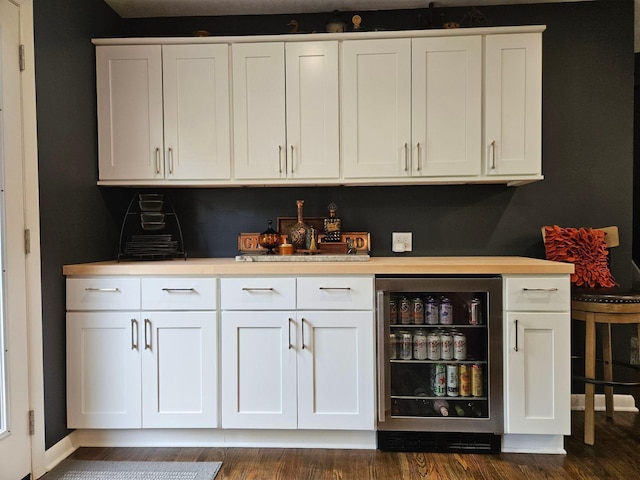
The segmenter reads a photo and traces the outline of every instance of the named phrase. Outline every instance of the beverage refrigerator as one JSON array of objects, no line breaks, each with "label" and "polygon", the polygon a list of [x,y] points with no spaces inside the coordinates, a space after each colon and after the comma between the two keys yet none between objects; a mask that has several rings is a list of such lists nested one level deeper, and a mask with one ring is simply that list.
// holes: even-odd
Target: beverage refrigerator
[{"label": "beverage refrigerator", "polygon": [[482,452],[499,452],[503,429],[502,300],[502,278],[494,276],[435,277],[395,277],[376,277],[376,299],[378,339],[378,449],[391,451]]}]

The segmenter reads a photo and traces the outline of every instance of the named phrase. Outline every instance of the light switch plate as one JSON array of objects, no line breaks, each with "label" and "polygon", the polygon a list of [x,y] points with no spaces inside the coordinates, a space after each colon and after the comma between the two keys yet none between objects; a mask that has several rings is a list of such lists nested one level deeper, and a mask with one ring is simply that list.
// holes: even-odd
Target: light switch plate
[{"label": "light switch plate", "polygon": [[412,232],[392,232],[392,251],[398,253],[403,252],[407,252],[412,251]]}]

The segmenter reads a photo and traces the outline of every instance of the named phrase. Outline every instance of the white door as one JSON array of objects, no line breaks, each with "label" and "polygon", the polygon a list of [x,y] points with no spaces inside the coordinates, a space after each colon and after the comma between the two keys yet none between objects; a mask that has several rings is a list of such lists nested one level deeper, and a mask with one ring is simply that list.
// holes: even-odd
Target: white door
[{"label": "white door", "polygon": [[31,473],[31,439],[29,435],[28,411],[30,407],[29,384],[29,357],[26,302],[26,287],[24,241],[23,165],[21,91],[18,53],[20,16],[20,7],[13,2],[1,0],[0,7],[0,183],[2,188],[0,195],[0,260],[3,272],[0,282],[0,467],[2,478],[21,479]]},{"label": "white door", "polygon": [[234,135],[234,177],[240,179],[273,179],[284,178],[286,174],[285,73],[284,43],[280,42],[254,44],[232,44],[232,59]]},{"label": "white door", "polygon": [[413,176],[434,176],[479,175],[481,168],[481,113],[482,91],[482,36],[465,36],[464,37],[422,38],[412,40],[412,152],[413,156],[412,171]]},{"label": "white door", "polygon": [[142,367],[142,428],[214,428],[218,426],[217,417],[217,339],[216,312],[143,312],[142,317],[143,321],[141,333]]},{"label": "white door", "polygon": [[228,45],[166,45],[162,47],[164,101],[165,157],[166,179],[230,179],[230,105]]},{"label": "white door", "polygon": [[373,430],[375,426],[374,411],[374,362],[373,315],[372,311],[308,311],[298,313],[298,322],[301,327],[301,342],[298,351],[298,429]]},{"label": "white door", "polygon": [[389,39],[385,40],[345,40],[342,47],[342,80],[341,103],[343,176],[347,178],[398,177],[408,177],[411,173],[411,39]]},{"label": "white door", "polygon": [[279,311],[268,312],[246,311],[224,311],[222,315],[221,343],[222,353],[222,428],[233,428],[297,429],[296,364],[297,332],[295,312]]},{"label": "white door", "polygon": [[287,146],[287,178],[339,178],[339,150],[338,41],[330,42],[298,42],[286,44],[286,80]]},{"label": "white door", "polygon": [[551,434],[570,435],[570,322],[569,313],[528,313],[508,313],[506,317],[507,350],[505,354],[506,362],[505,374],[506,382],[506,394],[505,433],[518,434]]},{"label": "white door", "polygon": [[486,36],[485,55],[485,140],[484,150],[486,174],[494,175],[541,174],[542,46],[541,33],[518,34],[490,35]]},{"label": "white door", "polygon": [[99,161],[99,180],[134,180],[164,178],[162,88],[162,68],[161,47],[157,45],[139,45],[135,46],[96,46],[96,69]]},{"label": "white door", "polygon": [[67,316],[67,427],[72,428],[141,428],[141,366],[140,353],[143,347],[141,336],[142,326],[139,320],[139,312],[69,312]]}]

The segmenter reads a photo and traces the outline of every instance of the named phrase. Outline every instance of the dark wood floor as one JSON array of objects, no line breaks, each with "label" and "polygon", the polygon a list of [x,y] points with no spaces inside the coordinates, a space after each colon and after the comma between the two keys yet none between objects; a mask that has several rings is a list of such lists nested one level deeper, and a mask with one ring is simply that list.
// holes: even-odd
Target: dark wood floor
[{"label": "dark wood floor", "polygon": [[572,411],[572,435],[565,440],[566,455],[512,454],[481,455],[473,454],[391,453],[387,452],[358,450],[204,448],[81,448],[72,454],[73,458],[91,460],[168,461],[222,461],[223,465],[215,480],[353,480],[428,479],[432,480],[467,479],[507,480],[530,479],[640,479],[640,413],[616,412],[614,421],[606,420],[602,412],[596,412],[596,446],[588,446],[582,443],[583,413]]}]

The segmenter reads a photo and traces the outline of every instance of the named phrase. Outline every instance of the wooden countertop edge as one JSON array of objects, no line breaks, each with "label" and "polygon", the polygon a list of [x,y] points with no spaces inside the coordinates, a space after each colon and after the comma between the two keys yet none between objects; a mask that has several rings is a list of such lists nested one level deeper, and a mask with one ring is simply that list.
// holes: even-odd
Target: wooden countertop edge
[{"label": "wooden countertop edge", "polygon": [[113,275],[301,275],[325,274],[336,275],[394,274],[398,275],[413,274],[569,274],[574,272],[574,264],[525,257],[509,256],[460,256],[458,257],[373,257],[368,261],[352,262],[237,262],[231,258],[176,259],[159,261],[110,261],[68,265],[63,266],[63,275],[70,276]]}]

